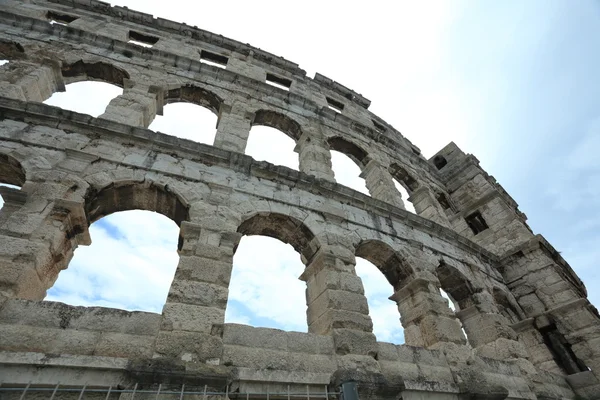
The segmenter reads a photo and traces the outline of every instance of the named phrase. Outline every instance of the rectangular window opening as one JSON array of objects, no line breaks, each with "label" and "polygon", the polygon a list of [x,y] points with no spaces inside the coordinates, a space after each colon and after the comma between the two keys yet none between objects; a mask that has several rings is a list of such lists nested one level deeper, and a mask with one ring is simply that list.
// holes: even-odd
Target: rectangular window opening
[{"label": "rectangular window opening", "polygon": [[224,69],[226,68],[228,61],[228,57],[214,53],[206,51],[207,50],[201,50],[200,57],[200,62],[213,66]]},{"label": "rectangular window opening", "polygon": [[78,19],[79,17],[69,15],[65,14],[61,14],[53,11],[48,11],[46,15],[46,17],[49,21],[49,23],[53,25],[56,24],[65,26],[70,23]]},{"label": "rectangular window opening", "polygon": [[266,83],[278,88],[288,91],[289,91],[291,86],[292,82],[290,79],[284,78],[274,75],[270,73],[266,73]]},{"label": "rectangular window opening", "polygon": [[131,43],[140,46],[150,48],[159,41],[159,38],[153,36],[130,30],[128,35],[129,39],[128,43]]},{"label": "rectangular window opening", "polygon": [[437,195],[437,200],[444,210],[447,210],[452,208],[450,203],[447,197],[442,193],[441,193]]},{"label": "rectangular window opening", "polygon": [[476,235],[489,228],[489,227],[480,212],[476,210],[476,212],[466,217],[465,219],[470,229],[473,231],[474,235]]},{"label": "rectangular window opening", "polygon": [[568,375],[570,375],[590,370],[583,361],[577,358],[570,345],[565,338],[557,329],[556,325],[553,324],[540,330],[544,341],[552,354],[555,361]]},{"label": "rectangular window opening", "polygon": [[373,119],[372,118],[372,122],[376,130],[382,133],[386,131],[387,129],[385,126]]},{"label": "rectangular window opening", "polygon": [[326,98],[328,105],[329,108],[338,113],[342,113],[342,112],[344,108],[344,104],[329,97],[326,97]]}]

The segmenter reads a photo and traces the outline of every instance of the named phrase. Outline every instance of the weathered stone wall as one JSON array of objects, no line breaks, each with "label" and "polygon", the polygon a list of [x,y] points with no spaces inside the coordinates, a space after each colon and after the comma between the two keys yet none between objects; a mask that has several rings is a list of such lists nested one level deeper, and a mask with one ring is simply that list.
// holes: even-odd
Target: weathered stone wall
[{"label": "weathered stone wall", "polygon": [[[0,180],[22,189],[0,188],[6,203],[0,214],[0,383],[6,384],[117,386],[179,384],[244,392],[279,391],[291,386],[317,392],[326,385],[333,391],[343,380],[357,380],[362,398],[418,398],[434,394],[441,398],[568,398],[599,395],[600,323],[597,311],[587,302],[585,288],[564,260],[540,236],[534,236],[513,199],[479,165],[476,159],[450,144],[428,162],[406,138],[368,110],[368,99],[318,73],[312,80],[295,64],[252,47],[204,31],[97,1],[38,0],[26,2],[6,1],[0,9],[0,54],[11,61],[0,68]],[[85,308],[41,301],[78,247],[90,244],[89,225],[107,214],[132,209],[146,209],[164,214],[180,225],[179,262],[162,315],[96,307]],[[308,334],[223,323],[234,251],[242,235],[269,235],[292,245],[305,265]],[[355,256],[369,259],[389,280],[407,345],[376,342],[362,283],[354,271]],[[219,117],[214,147],[145,130],[166,103],[188,101],[210,109]],[[98,119],[39,103],[71,82],[98,79],[124,88]],[[296,141],[300,172],[257,161],[243,154],[252,125],[267,125],[280,130]],[[359,165],[371,197],[335,183],[329,150],[343,151]],[[392,178],[407,188],[418,215],[408,213]],[[154,43],[145,49],[126,41],[141,37]],[[267,84],[273,76],[290,86],[287,91]],[[438,289],[449,293],[459,310],[452,311]],[[203,57],[223,63],[224,69],[200,62]]]}]

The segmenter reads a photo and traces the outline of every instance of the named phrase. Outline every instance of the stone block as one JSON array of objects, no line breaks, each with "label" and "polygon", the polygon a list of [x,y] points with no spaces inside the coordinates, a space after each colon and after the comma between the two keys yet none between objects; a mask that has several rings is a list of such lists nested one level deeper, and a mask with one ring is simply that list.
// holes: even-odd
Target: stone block
[{"label": "stone block", "polygon": [[209,360],[221,359],[223,355],[223,342],[220,337],[205,333],[181,331],[161,331],[156,338],[155,353],[163,357],[185,361],[200,362],[205,362]]},{"label": "stone block", "polygon": [[287,347],[290,352],[294,352],[312,354],[325,354],[330,355],[334,354],[333,338],[329,335],[320,335],[308,333],[294,332],[286,332],[287,342]]},{"label": "stone block", "polygon": [[207,307],[178,303],[167,303],[163,309],[163,318],[161,324],[161,330],[171,331],[170,330],[190,331],[206,333],[211,333],[214,324],[223,324],[224,320],[224,310],[219,308],[211,307]]},{"label": "stone block", "polygon": [[352,329],[334,329],[332,335],[336,354],[341,355],[351,354],[362,355],[366,355],[377,358],[378,352],[378,347],[375,335],[369,332],[360,331]]},{"label": "stone block", "polygon": [[426,315],[419,324],[423,340],[427,347],[439,342],[449,342],[459,344],[465,344],[466,342],[465,338],[460,328],[460,325],[457,319],[438,316]]},{"label": "stone block", "polygon": [[93,354],[100,356],[127,358],[137,359],[142,358],[151,358],[153,353],[155,338],[148,336],[141,336],[110,332],[106,332],[99,335]]},{"label": "stone block", "polygon": [[257,348],[262,348],[280,350],[284,351],[288,350],[288,333],[277,329],[261,328],[238,324],[224,324],[223,329],[223,343],[227,345],[234,345]]},{"label": "stone block", "polygon": [[227,288],[217,284],[179,279],[174,279],[170,288],[167,301],[169,302],[220,308],[225,309],[227,303],[228,293]]},{"label": "stone block", "polygon": [[256,349],[248,347],[233,345],[224,345],[223,359],[222,359],[224,366],[233,365],[237,366],[257,369],[278,370],[293,370],[294,366],[290,364],[289,353],[285,351],[275,350],[271,349],[257,348]]},{"label": "stone block", "polygon": [[208,258],[193,256],[180,256],[180,258],[176,273],[176,279],[204,282],[216,284],[224,287],[228,287],[230,281],[232,266],[232,262],[222,261]]},{"label": "stone block", "polygon": [[361,330],[367,332],[372,332],[372,322],[369,316],[361,313],[339,310],[333,310],[329,309],[322,314],[319,318],[309,323],[309,333],[328,334],[333,329],[343,328]]}]

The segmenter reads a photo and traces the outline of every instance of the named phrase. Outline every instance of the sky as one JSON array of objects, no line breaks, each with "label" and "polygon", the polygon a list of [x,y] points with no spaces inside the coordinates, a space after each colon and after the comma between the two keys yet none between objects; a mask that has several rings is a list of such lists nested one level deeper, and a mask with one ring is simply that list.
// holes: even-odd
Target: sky
[{"label": "sky", "polygon": [[[317,71],[368,97],[372,102],[370,110],[395,127],[429,157],[451,141],[478,158],[483,168],[497,179],[528,216],[531,228],[548,239],[582,278],[595,305],[600,305],[600,277],[595,263],[600,259],[600,166],[597,154],[600,144],[600,77],[600,3],[593,0],[422,1],[416,2],[305,1],[292,8],[287,2],[265,1],[194,2],[188,1],[120,0],[116,4],[182,22],[250,44],[300,64],[311,78]],[[111,215],[91,225],[92,246],[79,248],[68,270],[62,272],[48,299],[88,305],[93,304],[160,312],[176,265],[177,226],[165,217],[150,212],[135,211]],[[306,331],[304,284],[297,279],[303,268],[298,255],[288,246],[271,238],[243,237],[235,257],[226,321]],[[404,340],[395,305],[387,299],[392,289],[375,267],[359,259],[356,268],[364,283],[378,340],[400,343]],[[183,104],[169,104],[149,128],[211,144],[217,117],[206,110]],[[252,129],[246,154],[297,169],[297,158],[287,156],[293,147],[292,140],[268,128],[257,127]],[[84,105],[93,108],[85,112],[97,116],[120,91],[94,90],[93,102],[81,103],[80,98],[90,99],[88,83],[69,84],[66,93],[56,93],[48,103],[70,108]],[[332,158],[337,181],[364,192],[364,181],[358,178],[358,167],[334,151]],[[130,280],[140,269],[146,271],[131,288]],[[151,243],[158,254],[144,252],[144,246]],[[151,228],[137,232],[129,228],[142,224]],[[289,304],[281,304],[279,295],[289,297]]]}]

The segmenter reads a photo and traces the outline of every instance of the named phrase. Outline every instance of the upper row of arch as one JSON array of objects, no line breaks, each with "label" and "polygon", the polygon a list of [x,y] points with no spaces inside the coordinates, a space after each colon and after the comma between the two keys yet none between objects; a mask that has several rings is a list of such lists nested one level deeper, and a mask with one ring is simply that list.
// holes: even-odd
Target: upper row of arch
[{"label": "upper row of arch", "polygon": [[[369,117],[356,121],[352,118],[348,118],[342,119],[346,125],[351,126],[364,134],[365,130],[371,139],[381,140],[388,145],[391,144],[398,146],[400,151],[406,151],[406,156],[411,158],[417,157],[422,164],[419,165],[426,169],[432,168],[423,157],[420,152],[420,150],[383,121],[370,113]],[[344,108],[343,104],[345,100],[356,103],[362,108],[367,108],[369,101],[358,94],[327,78],[317,74],[314,79],[316,84],[326,89],[324,92],[330,92],[340,98],[330,97],[331,93],[325,97],[330,108],[340,111]],[[102,13],[115,14],[122,18],[129,16],[130,13],[139,14],[133,11],[127,10],[124,15],[120,8],[106,9],[105,5],[99,6],[98,5],[90,7],[94,11],[101,11]],[[155,20],[150,16],[146,16],[150,18],[143,18],[134,22],[146,25],[150,22],[162,20]],[[87,8],[90,4],[79,3],[77,7]],[[308,99],[308,103],[314,103],[314,106],[321,108],[321,105]],[[269,65],[275,58],[267,58],[271,62],[264,61]],[[234,52],[238,50],[238,45],[230,50]],[[52,12],[53,18],[57,18],[57,12]],[[267,72],[267,83],[269,83],[269,75],[274,75]],[[337,116],[333,113],[332,119],[338,120]],[[185,26],[185,30],[189,29],[193,31],[197,30]],[[122,82],[115,82],[116,85],[123,86]],[[229,40],[221,37],[220,42]],[[307,99],[297,99],[306,103]],[[212,34],[205,32],[209,38]],[[212,55],[216,57],[220,57],[217,53]],[[296,64],[286,62],[296,67],[297,68]],[[70,22],[70,17],[64,22]],[[174,24],[169,21],[169,27]],[[322,109],[327,111],[327,106]],[[274,78],[275,84],[278,79]],[[284,97],[282,100],[287,101]],[[157,42],[159,38],[155,38]],[[159,53],[163,50],[158,50]],[[436,170],[431,169],[432,172]]]},{"label": "upper row of arch", "polygon": [[[70,64],[62,64],[61,71],[65,84],[83,81],[100,81],[124,88],[127,80],[131,79],[131,75],[126,69],[118,67],[112,64],[100,61],[94,62],[86,62],[80,60]],[[227,102],[222,92],[218,94],[197,84],[184,84],[162,91],[165,103],[187,102],[198,105],[206,108],[220,118],[222,106]],[[301,123],[280,111],[261,108],[255,111],[252,118],[251,125],[261,125],[271,127],[281,131],[296,142],[300,139],[304,131]],[[365,148],[344,137],[334,135],[325,139],[330,150],[338,151],[349,156],[362,170],[373,157]],[[398,162],[392,162],[389,167],[390,172],[406,189],[410,193],[418,188],[421,184]]]}]

